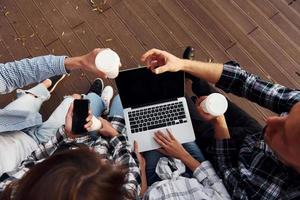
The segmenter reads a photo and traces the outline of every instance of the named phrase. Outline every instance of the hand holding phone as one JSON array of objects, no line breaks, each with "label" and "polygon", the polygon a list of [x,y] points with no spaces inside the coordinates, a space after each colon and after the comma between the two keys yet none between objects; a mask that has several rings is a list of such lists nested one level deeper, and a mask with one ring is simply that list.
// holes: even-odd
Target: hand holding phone
[{"label": "hand holding phone", "polygon": [[88,132],[86,128],[84,128],[84,125],[87,123],[86,118],[88,117],[89,113],[89,107],[90,101],[87,99],[75,99],[74,102],[73,110],[72,125],[72,132],[76,134],[84,134]]}]

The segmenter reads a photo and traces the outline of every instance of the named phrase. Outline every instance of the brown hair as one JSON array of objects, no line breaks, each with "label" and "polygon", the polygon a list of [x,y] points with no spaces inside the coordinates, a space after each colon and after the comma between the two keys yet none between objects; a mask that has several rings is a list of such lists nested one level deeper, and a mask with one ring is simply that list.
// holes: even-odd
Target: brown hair
[{"label": "brown hair", "polygon": [[124,199],[125,193],[122,188],[125,179],[126,171],[122,167],[109,163],[106,159],[102,159],[97,153],[86,148],[80,148],[82,149],[70,150],[66,150],[54,155],[42,162],[36,165],[21,179],[17,182],[7,187],[3,194],[1,199],[11,199],[18,200],[22,199],[39,200],[99,200],[103,199],[108,200],[115,200]]}]

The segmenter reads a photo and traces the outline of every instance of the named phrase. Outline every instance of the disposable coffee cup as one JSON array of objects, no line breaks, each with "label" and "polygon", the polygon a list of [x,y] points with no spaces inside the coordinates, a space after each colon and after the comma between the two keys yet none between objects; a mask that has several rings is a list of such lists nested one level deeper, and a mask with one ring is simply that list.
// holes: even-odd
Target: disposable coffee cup
[{"label": "disposable coffee cup", "polygon": [[228,103],[227,100],[222,94],[218,93],[211,93],[206,99],[202,101],[200,105],[204,112],[216,117],[224,114],[226,111],[228,107]]},{"label": "disposable coffee cup", "polygon": [[119,68],[121,64],[120,59],[120,58],[116,52],[108,48],[103,50],[98,53],[95,59],[95,63],[97,68],[98,69],[106,74],[108,78],[109,78],[113,79],[117,77],[119,73]]}]

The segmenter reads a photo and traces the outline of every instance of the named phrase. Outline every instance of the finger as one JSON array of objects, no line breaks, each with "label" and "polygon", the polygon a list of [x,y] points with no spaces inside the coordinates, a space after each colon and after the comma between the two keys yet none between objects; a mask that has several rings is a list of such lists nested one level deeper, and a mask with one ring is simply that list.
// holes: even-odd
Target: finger
[{"label": "finger", "polygon": [[170,138],[166,135],[160,131],[158,131],[154,134],[156,135],[162,140],[166,143],[169,143],[170,142]]},{"label": "finger", "polygon": [[206,96],[201,96],[197,98],[196,101],[196,105],[200,105],[202,101],[206,99],[208,97]]},{"label": "finger", "polygon": [[96,76],[102,78],[107,79],[107,75],[103,72],[97,69],[96,74]]},{"label": "finger", "polygon": [[156,142],[162,147],[166,147],[168,145],[161,140],[161,139],[156,136],[153,137]]},{"label": "finger", "polygon": [[169,137],[173,140],[178,141],[176,139],[171,132],[171,131],[168,127],[167,130]]},{"label": "finger", "polygon": [[146,53],[142,55],[141,60],[141,61],[145,63],[146,59],[150,56],[154,54],[161,55],[163,55],[163,51],[158,49],[152,49],[146,52]]},{"label": "finger", "polygon": [[138,149],[138,144],[134,139],[134,150],[137,154],[139,152]]},{"label": "finger", "polygon": [[92,120],[93,116],[90,112],[88,116],[86,119],[87,122]]},{"label": "finger", "polygon": [[67,112],[67,117],[72,117],[73,115],[73,108],[74,104],[72,103],[71,103]]},{"label": "finger", "polygon": [[165,65],[158,67],[155,69],[154,68],[154,73],[157,74],[159,74],[169,71],[169,69],[168,65]]},{"label": "finger", "polygon": [[87,129],[92,127],[93,123],[94,122],[90,121],[84,125],[85,126],[83,127]]}]

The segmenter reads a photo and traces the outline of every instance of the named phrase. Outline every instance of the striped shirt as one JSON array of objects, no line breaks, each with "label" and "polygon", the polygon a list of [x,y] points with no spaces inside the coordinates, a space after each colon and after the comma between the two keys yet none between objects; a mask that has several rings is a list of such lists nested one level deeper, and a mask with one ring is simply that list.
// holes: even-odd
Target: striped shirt
[{"label": "striped shirt", "polygon": [[[4,64],[0,63],[0,94],[5,94],[10,92],[17,88],[21,88],[32,83],[37,83],[42,81],[50,77],[67,73],[64,64],[65,56],[57,56],[49,55],[47,56],[42,56],[29,59],[24,59],[19,61],[9,62]],[[33,113],[22,111],[0,109],[0,132],[13,131],[18,131],[30,127],[41,124],[43,119],[39,113]]]}]

